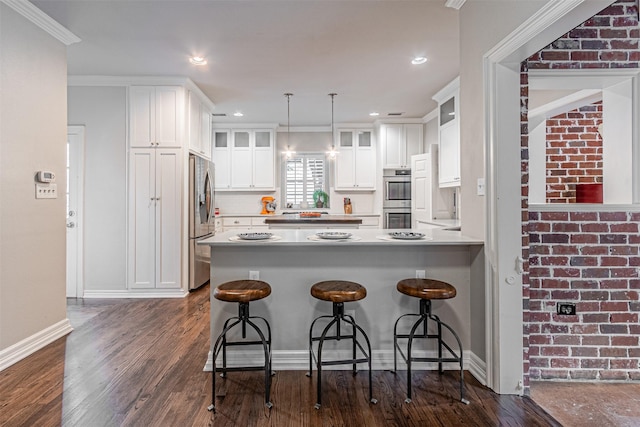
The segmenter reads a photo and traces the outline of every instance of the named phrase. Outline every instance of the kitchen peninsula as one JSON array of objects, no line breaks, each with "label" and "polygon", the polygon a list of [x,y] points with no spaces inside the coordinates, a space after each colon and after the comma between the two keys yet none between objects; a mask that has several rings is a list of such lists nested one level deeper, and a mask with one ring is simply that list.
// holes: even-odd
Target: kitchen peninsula
[{"label": "kitchen peninsula", "polygon": [[[331,313],[331,304],[314,299],[310,294],[310,287],[317,281],[336,279],[355,281],[367,287],[367,297],[360,301],[346,304],[345,308],[368,333],[372,344],[374,369],[389,369],[393,367],[393,326],[396,318],[402,314],[418,312],[418,301],[397,292],[396,285],[399,280],[425,272],[427,277],[446,281],[457,287],[457,296],[449,301],[433,301],[434,312],[455,329],[460,337],[465,351],[465,367],[477,376],[484,376],[485,343],[484,334],[484,274],[483,241],[462,235],[459,231],[435,230],[418,230],[426,236],[418,240],[395,240],[388,233],[395,230],[342,228],[331,232],[351,233],[350,238],[338,240],[319,239],[317,233],[328,232],[322,229],[284,229],[270,230],[272,237],[265,240],[241,240],[236,230],[218,234],[201,242],[211,247],[211,293],[220,283],[257,275],[272,286],[270,297],[251,303],[251,314],[264,317],[270,322],[273,335],[273,366],[275,370],[308,370],[308,329],[312,320],[319,315]],[[222,303],[211,296],[211,337],[217,336],[225,319],[237,315],[237,304]],[[260,351],[247,348],[229,353],[230,363],[245,363],[260,359]],[[432,344],[413,344],[418,353],[434,351]],[[205,368],[211,369],[210,358]]]}]

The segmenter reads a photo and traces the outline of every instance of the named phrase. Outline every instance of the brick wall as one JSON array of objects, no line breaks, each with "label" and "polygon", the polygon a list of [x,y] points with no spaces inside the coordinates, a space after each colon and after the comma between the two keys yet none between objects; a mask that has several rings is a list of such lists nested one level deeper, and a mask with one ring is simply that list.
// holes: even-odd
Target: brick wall
[{"label": "brick wall", "polygon": [[602,122],[602,103],[598,102],[552,117],[546,121],[546,203],[576,203],[575,183],[602,183],[602,139],[598,131],[598,127]]},{"label": "brick wall", "polygon": [[[623,211],[593,212],[529,212],[527,200],[528,186],[528,133],[526,116],[528,100],[527,69],[640,68],[640,28],[638,24],[638,6],[636,0],[620,0],[528,59],[523,65],[521,99],[523,117],[521,121],[522,181],[523,255],[529,254],[529,270],[523,290],[523,309],[525,354],[524,359],[525,385],[532,379],[576,379],[609,380],[640,379],[640,360],[638,315],[640,311],[640,280],[638,276],[640,261],[638,254],[640,213]],[[555,312],[558,301],[577,303],[577,316],[558,316]]]},{"label": "brick wall", "polygon": [[[530,374],[532,378],[593,379],[640,379],[640,369],[638,371],[640,326],[638,322],[640,281],[639,276],[640,257],[638,252],[640,213],[615,212],[529,212],[530,263],[529,340]],[[556,314],[557,302],[574,302],[578,313],[570,316]]]}]

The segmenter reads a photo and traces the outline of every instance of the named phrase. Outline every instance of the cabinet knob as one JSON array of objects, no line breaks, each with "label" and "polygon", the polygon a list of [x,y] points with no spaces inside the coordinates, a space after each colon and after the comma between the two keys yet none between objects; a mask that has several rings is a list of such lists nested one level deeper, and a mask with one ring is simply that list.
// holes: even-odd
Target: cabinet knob
[{"label": "cabinet knob", "polygon": [[234,224],[239,224],[239,222],[240,221],[236,220],[235,219]]}]

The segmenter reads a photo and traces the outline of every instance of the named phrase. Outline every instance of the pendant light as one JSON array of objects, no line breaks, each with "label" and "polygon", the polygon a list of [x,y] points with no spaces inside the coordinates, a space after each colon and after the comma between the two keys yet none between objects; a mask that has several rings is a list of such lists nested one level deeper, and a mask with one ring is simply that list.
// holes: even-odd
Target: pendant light
[{"label": "pendant light", "polygon": [[334,97],[338,94],[336,93],[329,93],[331,94],[327,94],[331,97],[331,141],[332,141],[331,145],[331,149],[327,153],[332,159],[335,158],[336,154],[338,153],[335,149],[335,145],[334,124]]},{"label": "pendant light", "polygon": [[291,93],[285,93],[284,96],[287,97],[287,147],[285,152],[284,153],[287,159],[291,158],[295,152],[290,150],[290,97],[294,95]]}]

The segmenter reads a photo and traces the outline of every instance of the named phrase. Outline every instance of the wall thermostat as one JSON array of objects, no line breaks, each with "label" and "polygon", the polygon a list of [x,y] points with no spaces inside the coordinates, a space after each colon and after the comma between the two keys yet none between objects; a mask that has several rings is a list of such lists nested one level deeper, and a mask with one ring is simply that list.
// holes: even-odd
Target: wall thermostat
[{"label": "wall thermostat", "polygon": [[55,175],[53,172],[47,171],[38,171],[36,176],[36,180],[39,182],[44,183],[50,183],[54,181],[55,181]]}]

